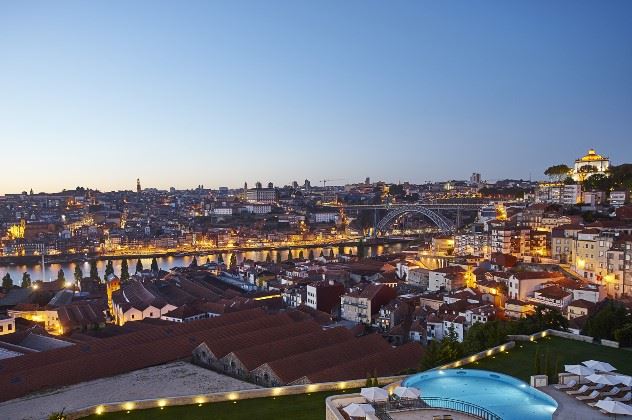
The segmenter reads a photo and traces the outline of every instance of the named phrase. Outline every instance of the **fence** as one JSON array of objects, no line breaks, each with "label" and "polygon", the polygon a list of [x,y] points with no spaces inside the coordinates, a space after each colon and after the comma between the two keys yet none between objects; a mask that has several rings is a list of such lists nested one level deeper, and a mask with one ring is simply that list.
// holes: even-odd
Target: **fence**
[{"label": "fence", "polygon": [[493,347],[478,353],[471,355],[450,363],[440,366],[434,369],[446,369],[457,368],[477,361],[506,351],[515,347],[515,341],[510,341],[506,343],[495,347]]},{"label": "fence", "polygon": [[546,337],[547,335],[554,336],[571,340],[584,342],[603,345],[603,346],[615,348],[619,348],[619,343],[615,341],[600,339],[602,340],[596,339],[590,336],[581,335],[563,331],[549,329],[529,335],[508,335],[507,337],[512,340],[519,341],[534,341],[540,338]]}]

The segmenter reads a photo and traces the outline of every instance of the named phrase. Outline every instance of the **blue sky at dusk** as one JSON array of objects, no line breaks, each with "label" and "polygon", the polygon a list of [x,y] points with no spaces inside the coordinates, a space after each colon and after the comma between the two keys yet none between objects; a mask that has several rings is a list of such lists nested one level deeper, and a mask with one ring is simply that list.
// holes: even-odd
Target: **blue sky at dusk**
[{"label": "blue sky at dusk", "polygon": [[553,163],[570,163],[592,146],[615,163],[632,162],[632,2],[628,1],[391,1],[76,1],[6,1],[0,2],[0,153],[3,157],[0,178],[0,194],[25,190],[54,191],[81,185],[109,189],[134,188],[136,178],[154,187],[236,186],[259,181],[286,184],[293,180],[333,178],[353,183],[369,176],[374,180],[419,182],[466,177],[476,170],[486,179],[543,177],[542,170]]}]

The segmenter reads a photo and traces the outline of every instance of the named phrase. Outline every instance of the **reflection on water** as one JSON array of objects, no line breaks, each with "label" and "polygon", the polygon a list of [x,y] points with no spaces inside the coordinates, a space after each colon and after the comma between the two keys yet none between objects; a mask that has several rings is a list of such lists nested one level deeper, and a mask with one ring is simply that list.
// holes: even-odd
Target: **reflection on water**
[{"label": "reflection on water", "polygon": [[[16,285],[20,284],[24,272],[29,272],[33,281],[42,279],[41,265],[27,265],[5,266],[0,267],[0,279],[8,272]],[[259,250],[254,251],[235,252],[238,263],[246,259],[257,261],[265,261],[269,253],[272,261],[276,261],[279,252],[283,261],[288,258],[289,250]],[[59,270],[63,268],[66,279],[72,280],[77,263],[64,263],[60,264],[46,264],[46,282],[56,278]],[[160,269],[168,270],[174,267],[187,266],[191,264],[194,256],[169,256],[167,257],[158,257],[157,261]],[[311,250],[316,258],[322,254],[328,256],[332,253],[337,256],[339,252],[338,246],[321,248],[300,248],[292,249],[293,258],[297,259],[302,251],[303,258],[308,258]],[[403,248],[401,243],[390,244],[365,247],[366,257],[381,255],[387,252],[398,252]],[[202,264],[209,260],[218,261],[219,254],[197,255],[198,264]],[[107,261],[102,260],[97,262],[97,267],[101,277],[104,273]],[[122,260],[112,260],[116,275],[119,275]],[[89,272],[89,262],[79,263],[85,277]],[[130,274],[135,271],[136,259],[130,259],[128,263]],[[142,258],[141,261],[144,268],[150,268],[152,258]],[[346,254],[350,252],[357,256],[357,247],[343,247]],[[231,253],[223,253],[222,257],[227,264],[230,260]]]}]

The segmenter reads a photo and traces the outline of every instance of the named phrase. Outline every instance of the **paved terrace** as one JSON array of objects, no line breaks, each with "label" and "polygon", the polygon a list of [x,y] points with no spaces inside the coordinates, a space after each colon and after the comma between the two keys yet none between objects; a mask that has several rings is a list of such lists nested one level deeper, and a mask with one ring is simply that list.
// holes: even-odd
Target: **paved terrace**
[{"label": "paved terrace", "polygon": [[106,403],[198,394],[259,388],[260,387],[184,362],[176,362],[168,364],[147,368],[116,376],[86,382],[45,392],[37,393],[21,398],[0,403],[0,419],[26,419],[33,420],[46,419],[50,413],[64,409],[68,412],[89,406]]},{"label": "paved terrace", "polygon": [[[593,420],[610,419],[613,418],[603,414],[597,409],[593,408],[562,391],[556,389],[552,386],[537,388],[555,399],[558,403],[558,408],[553,416],[553,420]],[[629,418],[625,416],[619,416],[622,418]]]}]

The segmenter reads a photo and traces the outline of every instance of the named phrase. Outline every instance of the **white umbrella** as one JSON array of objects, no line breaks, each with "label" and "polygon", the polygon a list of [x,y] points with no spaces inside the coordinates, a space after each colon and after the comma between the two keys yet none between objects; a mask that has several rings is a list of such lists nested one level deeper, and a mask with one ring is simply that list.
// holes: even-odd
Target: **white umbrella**
[{"label": "white umbrella", "polygon": [[595,373],[594,370],[586,366],[582,365],[565,365],[565,370],[566,372],[581,376],[587,376]]},{"label": "white umbrella", "polygon": [[394,389],[394,394],[402,398],[412,399],[416,399],[420,397],[420,392],[417,388],[409,387],[403,387],[399,386]]},{"label": "white umbrella", "polygon": [[609,372],[616,370],[618,370],[615,367],[610,364],[606,362],[597,361],[593,360],[592,360],[581,362],[586,366],[590,368],[598,371]]},{"label": "white umbrella", "polygon": [[616,385],[620,383],[620,381],[613,375],[594,374],[587,376],[586,379],[594,383],[600,384],[611,385]]},{"label": "white umbrella", "polygon": [[609,413],[615,414],[632,415],[632,408],[631,406],[618,401],[608,400],[599,400],[595,406],[600,408]]},{"label": "white umbrella", "polygon": [[382,402],[387,401],[389,396],[387,391],[381,388],[377,387],[370,387],[366,388],[361,388],[361,395],[369,401],[372,402]]},{"label": "white umbrella", "polygon": [[375,414],[375,409],[369,404],[361,404],[353,403],[342,409],[351,417],[357,417],[366,418],[367,414]]},{"label": "white umbrella", "polygon": [[632,385],[632,377],[627,375],[614,375],[615,377],[619,382],[620,383],[626,386],[628,386]]}]

